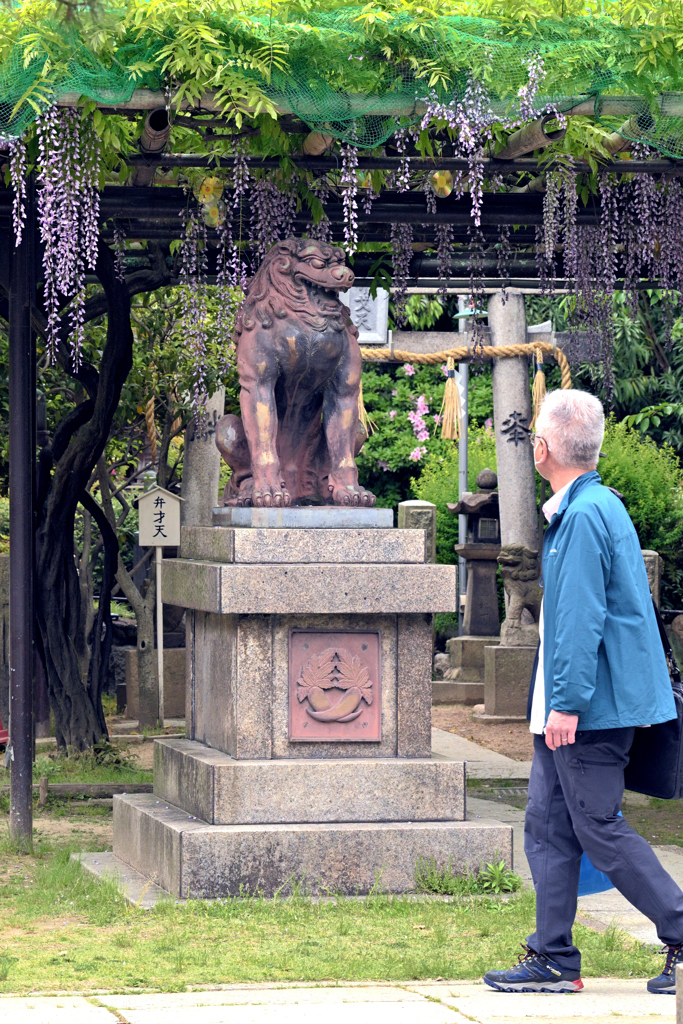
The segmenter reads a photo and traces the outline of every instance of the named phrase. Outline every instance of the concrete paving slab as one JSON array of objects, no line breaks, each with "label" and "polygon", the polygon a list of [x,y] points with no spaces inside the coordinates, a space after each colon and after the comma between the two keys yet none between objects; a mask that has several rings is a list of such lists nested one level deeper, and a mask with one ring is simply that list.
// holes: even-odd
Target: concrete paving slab
[{"label": "concrete paving slab", "polygon": [[502,754],[485,748],[474,742],[452,733],[432,727],[432,759],[467,761],[467,775],[471,778],[489,779],[493,778],[510,779],[528,779],[531,765],[530,761],[517,761]]},{"label": "concrete paving slab", "polygon": [[114,1024],[116,1018],[104,1007],[95,1006],[84,997],[78,996],[52,997],[24,997],[0,996],[0,1019],[13,1024]]},{"label": "concrete paving slab", "polygon": [[317,988],[283,988],[247,987],[218,992],[183,993],[175,995],[123,996],[104,997],[104,1001],[129,1024],[187,1024],[188,1019],[194,1024],[318,1024],[347,1024],[351,1015],[355,1024],[452,1024],[465,1024],[466,1018],[449,1006],[429,1001],[428,996],[395,986],[365,986]]},{"label": "concrete paving slab", "polygon": [[424,996],[439,999],[445,1004],[454,1007],[465,1017],[480,1024],[509,1024],[527,1021],[537,1024],[578,1024],[587,1020],[594,1024],[614,1024],[622,1018],[626,1024],[668,1024],[675,1020],[675,998],[651,995],[647,992],[644,979],[606,979],[584,978],[584,991],[567,995],[498,992],[479,982],[409,983],[407,988]]}]

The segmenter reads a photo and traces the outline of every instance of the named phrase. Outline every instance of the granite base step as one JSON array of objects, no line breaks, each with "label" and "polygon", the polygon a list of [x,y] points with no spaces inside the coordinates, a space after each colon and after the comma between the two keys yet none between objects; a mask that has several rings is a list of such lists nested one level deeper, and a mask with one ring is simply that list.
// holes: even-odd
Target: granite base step
[{"label": "granite base step", "polygon": [[339,822],[446,821],[465,820],[465,766],[463,761],[440,762],[414,758],[372,758],[239,760],[195,740],[159,738],[155,743],[154,792],[157,797],[211,824],[221,825],[334,823]]},{"label": "granite base step", "polygon": [[420,858],[451,866],[454,872],[475,871],[494,856],[512,865],[512,827],[495,821],[450,821],[236,825],[212,825],[151,794],[117,796],[114,800],[114,855],[178,898],[215,898],[260,893],[267,897],[301,888],[311,895],[331,894],[362,895],[377,887],[390,894],[413,891],[416,866]]}]

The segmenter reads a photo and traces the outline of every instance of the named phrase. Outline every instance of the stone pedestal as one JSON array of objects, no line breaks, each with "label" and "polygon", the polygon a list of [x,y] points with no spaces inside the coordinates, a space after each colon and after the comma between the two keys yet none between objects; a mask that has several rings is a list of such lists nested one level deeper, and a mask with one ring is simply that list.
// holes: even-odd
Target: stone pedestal
[{"label": "stone pedestal", "polygon": [[485,701],[485,647],[499,644],[498,636],[461,636],[447,641],[446,646],[450,659],[450,666],[444,675],[444,682],[433,682],[433,704],[460,703],[474,705]]},{"label": "stone pedestal", "polygon": [[[420,857],[471,870],[498,851],[509,862],[512,840],[508,826],[465,822],[465,765],[431,760],[431,688],[432,612],[455,610],[455,567],[427,562],[424,530],[369,528],[368,509],[362,509],[364,528],[343,527],[243,528],[200,527],[183,529],[180,559],[164,561],[162,583],[163,602],[187,607],[187,740],[160,740],[155,747],[155,794],[116,798],[114,813],[114,853],[178,896],[228,896],[242,892],[285,893],[302,880],[309,892],[365,893],[377,882],[393,893],[413,888],[415,864]],[[307,509],[292,509],[302,523]],[[324,508],[310,511],[318,520]]]},{"label": "stone pedestal", "polygon": [[500,645],[485,647],[485,711],[487,716],[524,719],[526,716],[529,688],[536,652],[536,646],[507,647]]}]

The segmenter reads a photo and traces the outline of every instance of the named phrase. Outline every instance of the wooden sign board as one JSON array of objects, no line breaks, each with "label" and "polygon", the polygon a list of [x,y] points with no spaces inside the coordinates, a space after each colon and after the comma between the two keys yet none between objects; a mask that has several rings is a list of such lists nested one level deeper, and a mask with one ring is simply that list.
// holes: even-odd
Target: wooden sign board
[{"label": "wooden sign board", "polygon": [[176,547],[180,545],[180,504],[184,499],[163,488],[157,486],[141,495],[138,501],[139,523],[139,543],[141,547]]}]

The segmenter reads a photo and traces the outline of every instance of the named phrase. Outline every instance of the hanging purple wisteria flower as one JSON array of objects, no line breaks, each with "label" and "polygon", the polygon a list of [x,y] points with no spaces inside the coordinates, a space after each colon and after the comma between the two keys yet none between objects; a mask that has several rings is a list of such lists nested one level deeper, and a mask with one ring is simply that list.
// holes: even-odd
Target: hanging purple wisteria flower
[{"label": "hanging purple wisteria flower", "polygon": [[192,400],[197,428],[201,433],[205,433],[205,406],[207,395],[206,373],[207,333],[207,318],[208,314],[206,277],[207,263],[206,226],[200,219],[197,210],[182,213],[182,224],[183,230],[180,247],[181,329],[192,357]]},{"label": "hanging purple wisteria flower", "polygon": [[344,216],[344,234],[346,250],[348,255],[353,255],[357,249],[358,241],[357,202],[358,183],[357,178],[358,152],[357,148],[351,145],[341,145],[342,163],[340,181],[342,193]]},{"label": "hanging purple wisteria flower", "polygon": [[10,155],[10,174],[14,192],[13,201],[13,224],[15,235],[15,246],[19,246],[21,242],[26,218],[25,204],[26,196],[26,149],[24,140],[20,138],[9,143]]},{"label": "hanging purple wisteria flower", "polygon": [[254,185],[252,195],[251,239],[254,246],[257,260],[261,260],[276,242],[292,235],[296,210],[296,197],[292,188],[281,189],[273,179],[263,176]]},{"label": "hanging purple wisteria flower", "polygon": [[118,221],[114,221],[113,233],[115,254],[114,256],[116,276],[121,283],[125,283],[125,235]]},{"label": "hanging purple wisteria flower", "polygon": [[85,275],[87,269],[94,269],[97,256],[99,205],[99,141],[89,122],[82,121],[79,112],[72,108],[62,110],[52,107],[36,120],[39,145],[38,204],[38,220],[41,239],[44,244],[44,299],[47,312],[47,350],[50,361],[55,359],[58,337],[60,296],[70,302],[71,358],[75,368],[80,364],[84,327]]},{"label": "hanging purple wisteria flower", "polygon": [[441,223],[436,225],[435,231],[437,242],[437,272],[439,280],[439,285],[438,294],[444,297],[447,293],[448,282],[450,278],[450,262],[454,236],[454,229],[451,224]]},{"label": "hanging purple wisteria flower", "polygon": [[410,271],[410,266],[413,253],[412,248],[413,229],[411,224],[399,223],[391,223],[391,247],[393,270],[394,300],[394,320],[400,327],[405,323],[406,317],[407,287]]}]

